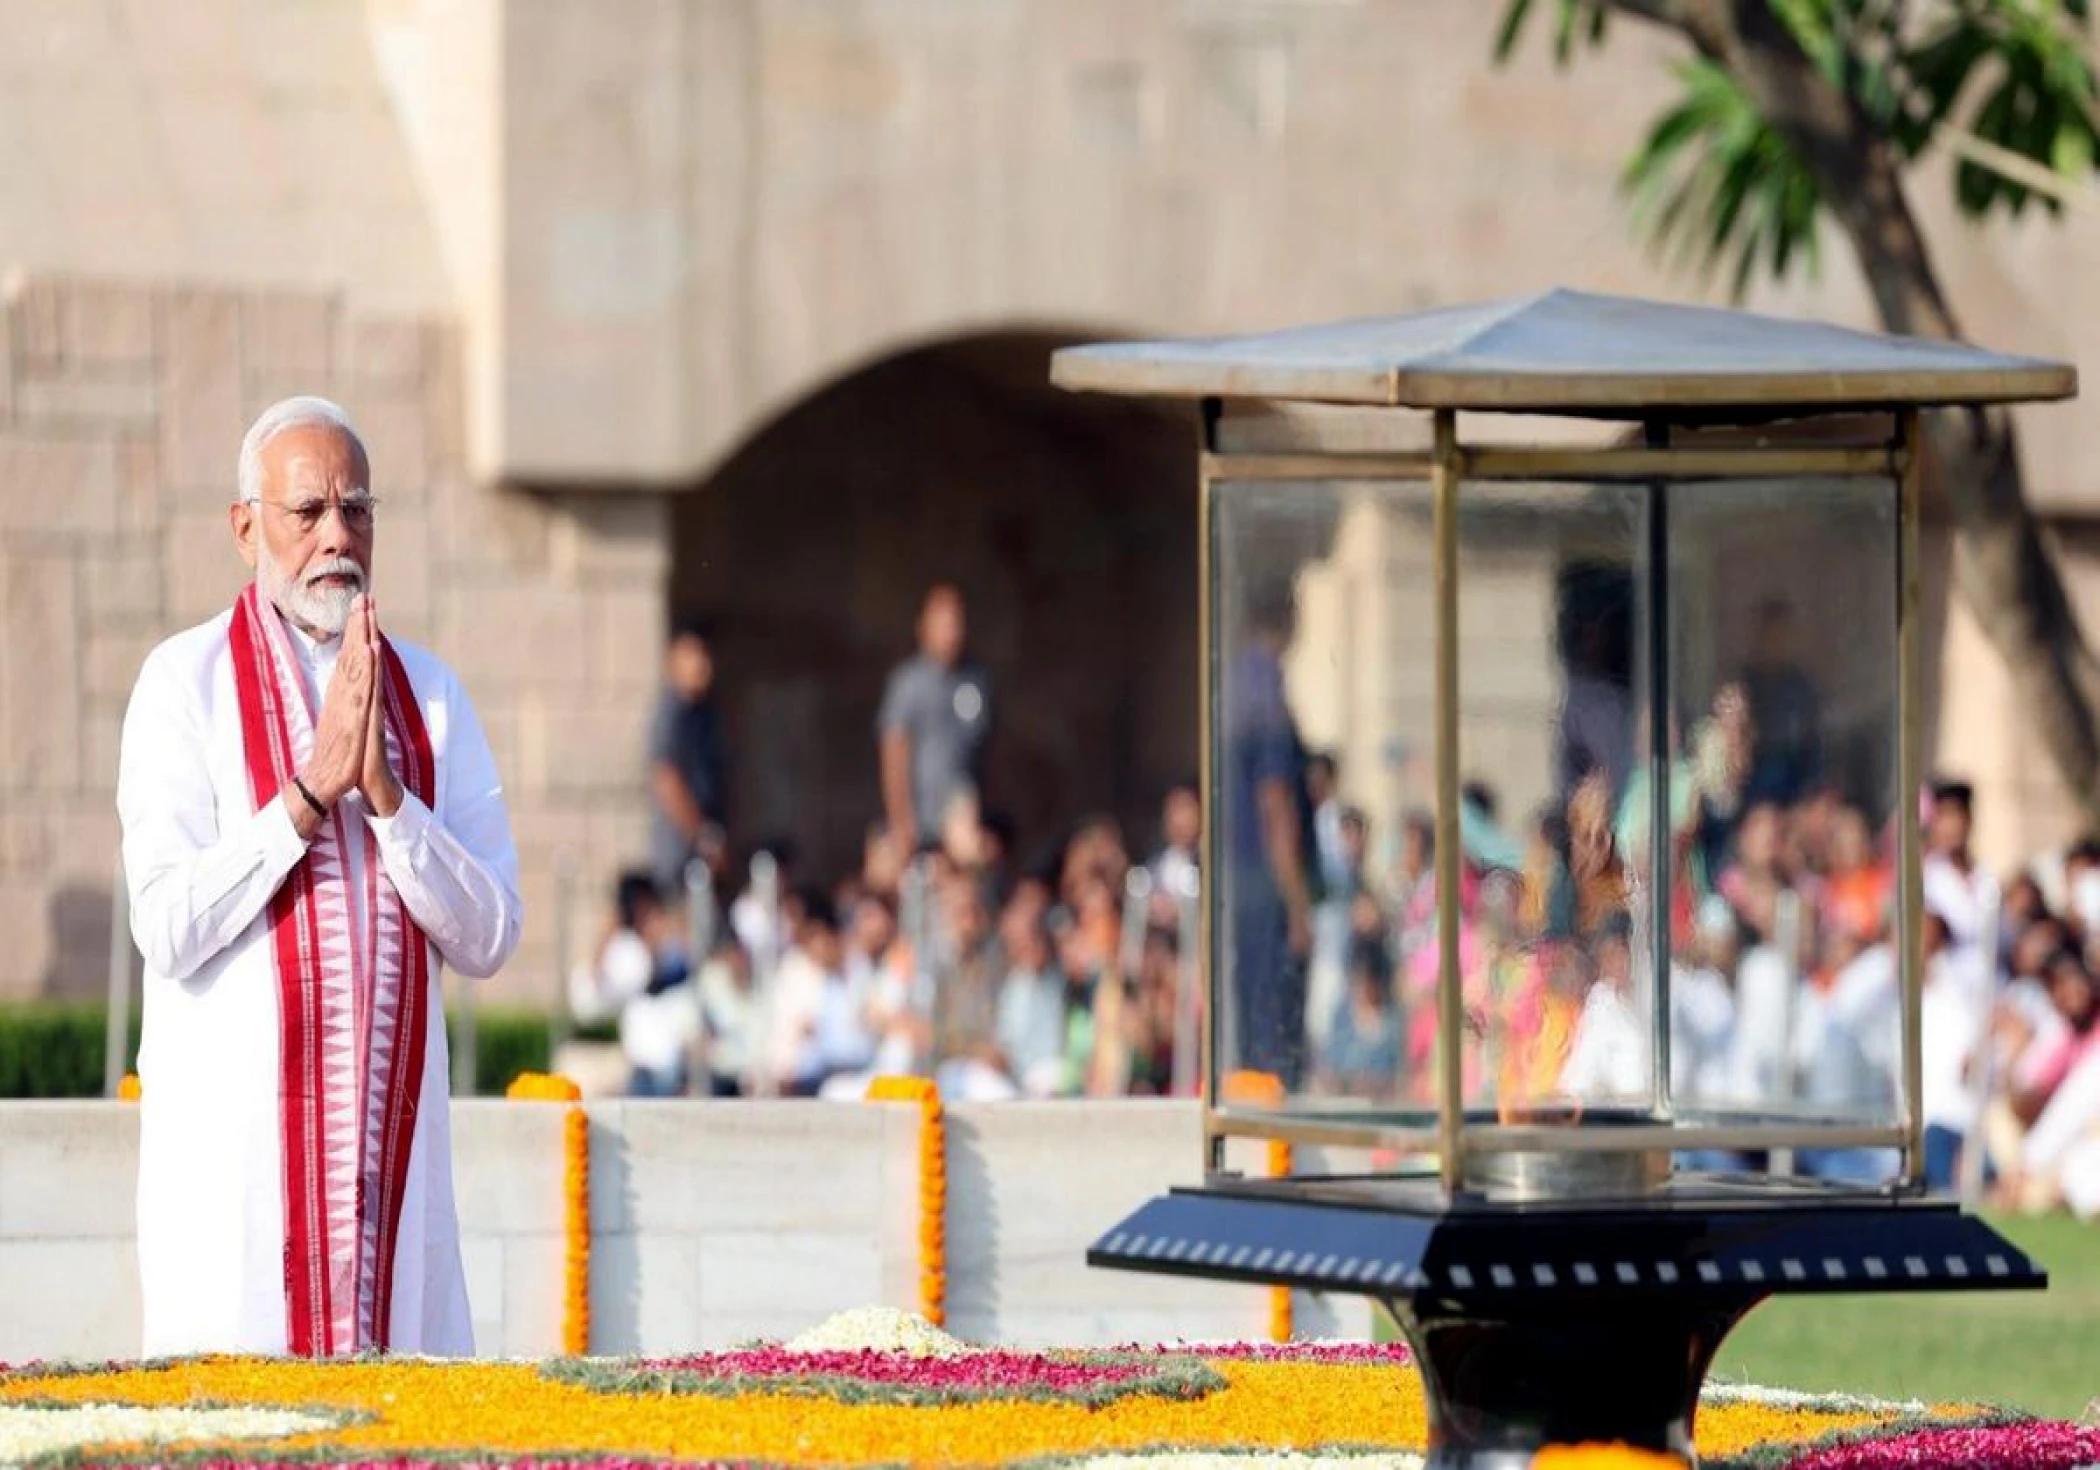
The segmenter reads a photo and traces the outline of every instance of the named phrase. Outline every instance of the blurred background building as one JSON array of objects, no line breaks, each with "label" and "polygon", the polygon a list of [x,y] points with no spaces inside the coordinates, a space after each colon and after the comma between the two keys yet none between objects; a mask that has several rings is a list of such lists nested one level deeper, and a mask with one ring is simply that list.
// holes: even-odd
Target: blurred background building
[{"label": "blurred background building", "polygon": [[[740,837],[790,837],[814,869],[851,866],[877,807],[875,708],[930,581],[959,580],[999,707],[988,789],[1023,833],[1104,811],[1149,843],[1163,790],[1196,763],[1194,427],[1179,414],[1066,396],[1047,386],[1047,352],[1074,339],[1244,330],[1570,287],[1687,299],[1695,290],[1635,246],[1615,180],[1669,87],[1665,43],[1634,28],[1566,74],[1540,48],[1503,70],[1489,64],[1498,6],[1437,0],[0,0],[0,998],[98,991],[109,959],[118,719],[140,660],[157,639],[225,608],[241,580],[224,521],[241,430],[264,404],[294,390],[337,397],[366,430],[381,507],[375,586],[388,627],[437,648],[470,687],[509,785],[531,921],[501,993],[552,1000],[556,853],[570,851],[589,880],[569,901],[587,924],[608,874],[648,854],[645,740],[673,613],[710,619]],[[1301,588],[1305,643],[1339,650],[1290,671],[1309,739],[1339,752],[1344,793],[1389,834],[1417,790],[1391,734],[1413,692],[1383,676],[1380,655],[1413,621],[1390,576],[1425,555],[1406,519],[1363,515],[1336,525],[1324,569]],[[1975,627],[1936,594],[1939,685],[1929,759],[1975,781],[1979,856],[1995,866],[2077,835],[2078,813],[2008,704],[2005,675]],[[1916,200],[1977,341],[2082,362],[2100,338],[2090,224],[1994,226],[1988,245],[1933,192]],[[2100,627],[2100,428],[2074,405],[2023,420],[2031,496],[2059,542],[2074,599]],[[1532,641],[1465,733],[1485,765],[1549,773],[1553,669]],[[1491,652],[1499,616],[1542,627],[1564,571],[1544,546],[1484,579],[1466,637]],[[1752,307],[1871,325],[1867,295],[1839,246],[1818,286],[1753,294]],[[1799,547],[1803,624],[1847,616],[1844,547]],[[1801,640],[1826,689],[1856,678],[1838,640]]]}]

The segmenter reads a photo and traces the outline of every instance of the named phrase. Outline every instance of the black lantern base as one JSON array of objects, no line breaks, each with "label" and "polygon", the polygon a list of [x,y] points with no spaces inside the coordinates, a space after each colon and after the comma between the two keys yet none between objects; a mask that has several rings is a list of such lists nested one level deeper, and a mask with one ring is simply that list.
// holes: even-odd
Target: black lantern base
[{"label": "black lantern base", "polygon": [[1431,1470],[1494,1470],[1520,1466],[1545,1445],[1618,1442],[1693,1459],[1692,1437],[1700,1390],[1722,1339],[1748,1311],[1771,1294],[2043,1288],[2047,1277],[2033,1261],[1952,1204],[1830,1186],[1685,1176],[1637,1201],[1494,1203],[1472,1196],[1447,1202],[1432,1180],[1223,1181],[1173,1192],[1142,1207],[1088,1250],[1090,1265],[1371,1296],[1387,1304],[1415,1351],[1428,1400]]},{"label": "black lantern base", "polygon": [[1402,1299],[1389,1304],[1415,1352],[1428,1408],[1431,1470],[1524,1470],[1538,1449],[1549,1444],[1620,1443],[1694,1460],[1692,1434],[1701,1385],[1723,1338],[1759,1298],[1740,1296],[1733,1305],[1717,1301],[1627,1303],[1613,1309],[1566,1299],[1494,1311],[1441,1310]]}]

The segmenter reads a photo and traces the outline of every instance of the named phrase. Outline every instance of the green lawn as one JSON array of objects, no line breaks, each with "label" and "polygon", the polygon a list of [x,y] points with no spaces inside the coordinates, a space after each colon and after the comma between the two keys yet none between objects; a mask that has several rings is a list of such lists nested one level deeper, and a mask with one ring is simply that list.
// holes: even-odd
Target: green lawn
[{"label": "green lawn", "polygon": [[2081,1225],[2067,1217],[1992,1220],[2009,1239],[2039,1261],[2051,1276],[2048,1291],[1871,1297],[1779,1298],[1758,1307],[1728,1339],[1714,1372],[1718,1378],[1799,1389],[1840,1390],[1933,1401],[1963,1398],[2012,1405],[2041,1415],[2075,1418],[2100,1395],[2100,1225]]}]

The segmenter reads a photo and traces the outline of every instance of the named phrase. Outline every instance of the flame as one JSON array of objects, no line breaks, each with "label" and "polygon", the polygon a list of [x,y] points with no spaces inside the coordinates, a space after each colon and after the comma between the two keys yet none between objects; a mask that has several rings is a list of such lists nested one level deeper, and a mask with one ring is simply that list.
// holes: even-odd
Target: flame
[{"label": "flame", "polygon": [[1500,1124],[1579,1124],[1583,1115],[1582,1099],[1559,1091],[1558,1082],[1571,1046],[1581,1007],[1570,998],[1557,992],[1550,978],[1556,956],[1542,952],[1539,964],[1520,993],[1512,997],[1501,1018],[1506,1046],[1496,1090],[1496,1114]]}]

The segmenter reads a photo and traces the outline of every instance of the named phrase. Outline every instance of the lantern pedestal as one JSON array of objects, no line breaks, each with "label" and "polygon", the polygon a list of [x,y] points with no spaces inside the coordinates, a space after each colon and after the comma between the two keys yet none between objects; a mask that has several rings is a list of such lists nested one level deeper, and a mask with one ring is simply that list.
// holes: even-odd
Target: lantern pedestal
[{"label": "lantern pedestal", "polygon": [[1525,1470],[1540,1447],[1553,1444],[1620,1443],[1692,1459],[1692,1428],[1703,1378],[1725,1335],[1766,1291],[1699,1293],[1683,1301],[1630,1301],[1609,1305],[1566,1298],[1474,1308],[1447,1298],[1394,1298],[1388,1302],[1416,1355],[1429,1413],[1431,1470]]},{"label": "lantern pedestal", "polygon": [[1433,1179],[1370,1177],[1249,1182],[1223,1180],[1157,1197],[1107,1234],[1087,1252],[1093,1266],[1368,1295],[1389,1305],[1417,1353],[1429,1406],[1432,1468],[1521,1466],[1544,1445],[1615,1441],[1690,1457],[1692,1425],[1706,1372],[1727,1331],[1759,1301],[1780,1293],[2042,1289],[2047,1277],[2030,1258],[1952,1203],[1791,1181],[1681,1175],[1639,1200],[1501,1202],[1467,1194],[1447,1203]]}]

